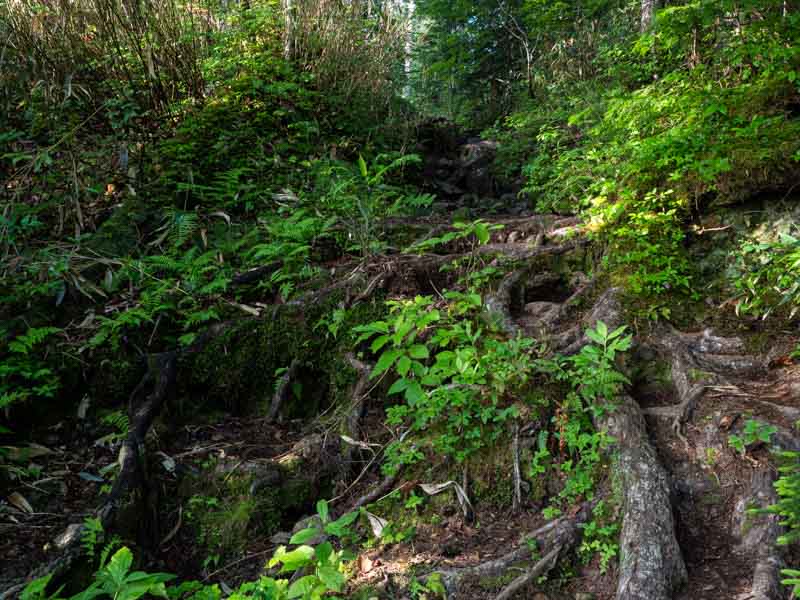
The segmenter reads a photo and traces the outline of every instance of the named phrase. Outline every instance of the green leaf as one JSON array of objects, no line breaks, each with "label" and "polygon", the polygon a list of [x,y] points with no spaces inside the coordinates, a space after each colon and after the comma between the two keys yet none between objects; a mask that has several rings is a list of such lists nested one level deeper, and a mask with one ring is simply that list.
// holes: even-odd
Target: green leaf
[{"label": "green leaf", "polygon": [[387,395],[394,395],[402,392],[406,389],[410,382],[411,381],[404,378],[400,379],[396,380],[387,393]]},{"label": "green leaf", "polygon": [[419,383],[415,381],[411,381],[405,390],[405,397],[409,405],[413,407],[418,404],[424,400],[426,396]]},{"label": "green leaf", "polygon": [[323,564],[327,563],[333,552],[333,547],[331,543],[326,541],[317,546],[315,550],[315,554],[318,562]]},{"label": "green leaf", "polygon": [[417,359],[425,359],[429,358],[429,350],[425,345],[417,344],[408,349],[409,354],[412,358]]},{"label": "green leaf", "polygon": [[282,573],[295,571],[302,567],[306,566],[312,559],[314,555],[314,549],[308,545],[303,545],[290,552],[286,553],[279,557],[279,561],[284,564],[280,570],[281,574]]},{"label": "green leaf", "polygon": [[319,580],[317,576],[313,575],[307,575],[296,580],[288,589],[288,599],[299,598],[310,594],[317,585]]},{"label": "green leaf", "polygon": [[380,375],[389,369],[402,354],[403,354],[401,350],[394,349],[385,351],[380,357],[369,378],[374,378]]},{"label": "green leaf", "polygon": [[486,224],[482,223],[476,223],[475,228],[475,235],[481,245],[486,244],[490,239],[490,235],[489,230]]},{"label": "green leaf", "polygon": [[323,523],[327,523],[330,519],[330,515],[329,506],[325,499],[322,499],[317,502],[316,507],[317,513]]},{"label": "green leaf", "polygon": [[52,573],[34,580],[25,587],[20,596],[20,600],[38,600],[41,598],[46,598],[45,591],[53,575]]},{"label": "green leaf", "polygon": [[118,589],[122,585],[133,561],[133,556],[130,550],[126,547],[122,547],[113,555],[105,569],[105,571],[109,576]]},{"label": "green leaf", "polygon": [[396,368],[397,372],[401,377],[405,377],[410,369],[411,365],[411,359],[406,355],[402,355],[397,362]]},{"label": "green leaf", "polygon": [[301,530],[295,533],[291,538],[289,542],[291,545],[303,544],[316,537],[321,533],[319,529],[311,527]]},{"label": "green leaf", "polygon": [[359,512],[353,511],[342,516],[337,520],[330,523],[325,526],[325,532],[336,537],[342,537],[348,533],[349,533],[349,526],[359,517]]},{"label": "green leaf", "polygon": [[586,332],[586,336],[592,341],[599,345],[603,345],[605,341],[598,333],[593,330],[589,329]]},{"label": "green leaf", "polygon": [[359,170],[363,179],[366,180],[368,177],[368,170],[367,165],[363,157],[364,156],[359,155],[358,162]]},{"label": "green leaf", "polygon": [[335,568],[331,566],[324,566],[318,569],[318,574],[319,578],[330,591],[339,592],[342,590],[345,582],[345,577]]},{"label": "green leaf", "polygon": [[371,352],[376,353],[387,343],[391,340],[390,336],[386,335],[382,335],[374,339],[370,347]]}]

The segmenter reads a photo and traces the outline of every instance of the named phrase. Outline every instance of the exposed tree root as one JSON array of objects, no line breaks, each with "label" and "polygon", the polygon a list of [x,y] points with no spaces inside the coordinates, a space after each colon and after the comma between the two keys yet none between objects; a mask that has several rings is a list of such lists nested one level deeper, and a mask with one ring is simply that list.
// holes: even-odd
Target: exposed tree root
[{"label": "exposed tree root", "polygon": [[[348,362],[358,373],[358,379],[353,387],[351,394],[352,402],[347,415],[345,425],[348,436],[355,441],[361,440],[360,427],[360,422],[364,412],[366,398],[369,394],[370,375],[373,367],[355,358],[351,353],[345,357]],[[352,445],[347,445],[343,451],[345,465],[349,465],[352,461],[356,448]]]},{"label": "exposed tree root", "polygon": [[668,326],[664,326],[653,335],[653,343],[656,349],[670,361],[672,381],[678,396],[678,402],[675,406],[649,408],[644,411],[647,415],[659,417],[671,418],[673,430],[684,442],[686,441],[681,432],[683,424],[691,420],[698,401],[709,387],[728,384],[727,376],[736,375],[752,376],[763,372],[766,367],[763,361],[744,354],[743,343],[737,338],[726,338],[715,336],[709,329],[697,334],[681,333]]},{"label": "exposed tree root", "polygon": [[[647,436],[646,424],[638,405],[629,395],[624,394],[613,403],[613,409],[595,418],[597,428],[606,431],[615,439],[614,456],[622,482],[623,498],[622,532],[620,538],[620,564],[616,598],[620,600],[671,600],[674,592],[687,581],[687,572],[675,534],[668,479]],[[611,329],[618,327],[623,323],[618,289],[612,288],[603,294],[582,321],[581,329],[594,328],[600,320]],[[560,351],[566,354],[577,353],[589,341],[581,330],[580,336]],[[573,333],[565,341],[577,336]]]},{"label": "exposed tree root", "polygon": [[687,572],[676,537],[670,497],[670,487],[666,472],[658,461],[656,453],[648,439],[645,423],[638,405],[626,394],[617,400],[613,411],[597,419],[599,427],[615,438],[616,463],[622,480],[623,502],[622,532],[620,538],[620,570],[616,600],[670,600],[677,589],[687,581]]},{"label": "exposed tree root", "polygon": [[607,325],[609,329],[614,329],[622,325],[622,312],[618,300],[620,292],[619,288],[610,288],[600,296],[591,309],[580,322],[568,330],[554,336],[549,341],[551,347],[554,351],[567,356],[578,353],[584,346],[591,343],[585,332],[589,328],[594,328],[600,320]]},{"label": "exposed tree root", "polygon": [[539,561],[530,569],[514,580],[495,597],[495,600],[510,600],[519,591],[550,571],[557,563],[563,549],[562,545],[556,545],[546,556]]},{"label": "exposed tree root", "polygon": [[520,432],[519,423],[515,421],[512,448],[513,474],[513,503],[512,508],[515,512],[520,509],[522,501],[521,486],[520,450],[519,438]]},{"label": "exposed tree root", "polygon": [[[457,598],[465,581],[471,578],[496,577],[503,574],[508,568],[517,563],[530,561],[531,557],[530,541],[535,540],[539,549],[549,548],[548,557],[555,553],[548,561],[540,561],[526,573],[525,577],[537,569],[543,572],[552,567],[551,561],[555,561],[562,552],[566,552],[576,544],[580,538],[580,525],[589,520],[595,503],[586,503],[576,515],[570,518],[564,517],[553,521],[525,536],[516,549],[501,557],[469,567],[436,571],[441,577],[449,598]],[[519,586],[525,585],[528,581],[524,581]],[[536,578],[535,573],[530,579]]]},{"label": "exposed tree root", "polygon": [[774,472],[770,467],[766,466],[753,471],[750,488],[747,495],[739,500],[734,511],[733,534],[741,541],[737,550],[755,557],[752,586],[747,600],[780,600],[785,598],[785,588],[780,584],[781,578],[780,571],[784,566],[782,554],[776,541],[784,529],[780,526],[778,514],[754,514],[748,511],[752,508],[765,508],[778,502],[774,486]]},{"label": "exposed tree root", "polygon": [[[131,493],[145,485],[146,475],[143,462],[145,438],[153,421],[160,412],[175,379],[178,352],[167,352],[149,357],[148,370],[131,395],[129,413],[130,424],[129,432],[120,449],[118,456],[120,471],[114,482],[111,492],[95,512],[95,517],[99,519],[105,529],[110,527],[120,506],[127,501]],[[33,570],[23,582],[13,585],[0,595],[2,599],[15,597],[25,586],[28,581],[52,573],[55,579],[65,574],[81,555],[82,549],[80,542],[83,525],[77,523],[69,526],[56,540],[56,548],[61,554],[50,562]]]},{"label": "exposed tree root", "polygon": [[390,492],[392,488],[399,479],[401,472],[398,470],[397,472],[384,478],[379,484],[366,494],[360,497],[350,504],[345,512],[350,512],[372,503],[378,500]]},{"label": "exposed tree root", "polygon": [[[211,327],[190,346],[183,349],[152,355],[147,358],[147,369],[143,377],[130,396],[129,407],[129,432],[118,453],[119,473],[114,482],[111,492],[94,513],[107,531],[113,528],[114,520],[119,508],[133,497],[139,501],[147,498],[147,471],[145,463],[145,439],[153,422],[160,413],[174,387],[179,361],[188,355],[202,351],[209,341],[229,330],[233,324],[242,324],[242,320],[217,324]],[[13,584],[0,595],[0,600],[14,597],[33,579],[52,573],[55,580],[63,576],[83,553],[80,541],[83,528],[82,522],[70,525],[56,540],[55,548],[60,554],[49,562],[31,571],[24,580]],[[268,420],[276,417],[291,381],[300,365],[298,361],[294,361],[280,382],[272,401]],[[309,301],[318,301],[344,285],[336,285],[308,296]],[[348,278],[347,285],[353,287],[361,280],[356,277]],[[294,448],[304,456],[315,449],[310,448]],[[147,515],[152,513],[145,506],[140,513]],[[157,531],[151,531],[156,541],[160,538]],[[373,291],[378,283],[370,286]],[[365,384],[361,384],[361,390],[365,389]]]}]

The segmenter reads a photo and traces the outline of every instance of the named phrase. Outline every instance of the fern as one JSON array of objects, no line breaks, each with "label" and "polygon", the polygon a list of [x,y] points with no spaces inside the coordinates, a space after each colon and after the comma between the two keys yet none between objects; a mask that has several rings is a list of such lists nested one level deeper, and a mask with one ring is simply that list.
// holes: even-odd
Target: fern
[{"label": "fern", "polygon": [[25,334],[19,336],[9,343],[9,350],[14,353],[21,354],[28,354],[35,346],[43,341],[49,336],[62,331],[54,327],[43,327],[41,328],[29,328]]}]

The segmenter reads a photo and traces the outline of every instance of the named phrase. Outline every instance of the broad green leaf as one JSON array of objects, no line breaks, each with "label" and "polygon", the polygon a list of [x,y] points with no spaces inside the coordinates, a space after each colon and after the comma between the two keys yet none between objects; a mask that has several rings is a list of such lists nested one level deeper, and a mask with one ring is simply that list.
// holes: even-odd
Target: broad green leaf
[{"label": "broad green leaf", "polygon": [[490,239],[490,235],[489,230],[486,224],[482,223],[477,223],[475,226],[475,234],[480,244],[486,244]]},{"label": "broad green leaf", "polygon": [[320,499],[316,505],[317,513],[323,523],[327,523],[330,518],[330,512],[328,502],[324,499]]},{"label": "broad green leaf", "polygon": [[405,390],[405,397],[407,401],[410,406],[415,406],[421,402],[425,399],[425,394],[418,382],[412,381]]},{"label": "broad green leaf", "polygon": [[405,377],[410,369],[411,365],[411,359],[406,355],[402,355],[397,362],[396,368],[397,372],[401,377]]},{"label": "broad green leaf", "polygon": [[349,532],[348,527],[359,517],[359,512],[354,511],[354,512],[347,513],[336,520],[326,525],[325,528],[326,533],[338,537],[342,537]]},{"label": "broad green leaf", "polygon": [[387,395],[394,395],[403,392],[406,388],[409,385],[410,381],[404,378],[396,380],[387,393]]},{"label": "broad green leaf", "polygon": [[320,534],[320,530],[316,528],[306,528],[295,533],[291,538],[289,542],[291,545],[303,544],[316,537]]},{"label": "broad green leaf", "polygon": [[409,348],[409,354],[412,358],[417,359],[426,359],[429,357],[429,353],[428,349],[425,345],[417,344]]},{"label": "broad green leaf", "polygon": [[317,585],[319,580],[316,575],[307,575],[296,580],[288,589],[288,599],[300,598],[310,594]]},{"label": "broad green leaf", "polygon": [[596,331],[590,329],[586,329],[586,336],[592,341],[599,345],[603,345],[605,341]]},{"label": "broad green leaf", "polygon": [[394,349],[385,351],[380,357],[373,370],[369,378],[374,378],[380,375],[389,369],[402,354],[401,350]]},{"label": "broad green leaf", "polygon": [[326,541],[317,546],[315,549],[315,554],[318,562],[323,564],[327,563],[333,552],[333,547],[331,543]]},{"label": "broad green leaf", "polygon": [[314,549],[309,546],[303,545],[290,552],[283,554],[279,560],[283,565],[280,571],[282,573],[295,571],[300,568],[307,565],[312,559],[314,555]]},{"label": "broad green leaf", "polygon": [[113,555],[105,569],[106,572],[117,587],[122,585],[133,561],[133,556],[130,550],[126,547],[122,547]]},{"label": "broad green leaf", "polygon": [[318,569],[318,574],[319,578],[330,591],[339,592],[342,590],[345,582],[345,577],[335,568],[331,566],[323,566]]},{"label": "broad green leaf", "polygon": [[370,347],[372,353],[377,353],[384,346],[389,342],[391,338],[387,335],[382,335],[374,339]]}]

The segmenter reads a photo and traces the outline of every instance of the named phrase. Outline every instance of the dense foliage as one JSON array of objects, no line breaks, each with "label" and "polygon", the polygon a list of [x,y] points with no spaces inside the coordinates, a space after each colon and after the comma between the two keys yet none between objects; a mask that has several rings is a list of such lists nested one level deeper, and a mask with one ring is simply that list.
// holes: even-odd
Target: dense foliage
[{"label": "dense foliage", "polygon": [[[588,342],[568,356],[554,355],[545,340],[507,334],[486,300],[506,274],[491,251],[502,228],[461,207],[451,227],[418,235],[405,222],[454,206],[431,192],[431,140],[422,137],[433,116],[456,138],[479,134],[500,143],[490,168],[498,188],[540,213],[578,216],[582,224],[569,234],[587,235],[598,250],[587,270],[592,285],[622,287],[632,321],[662,321],[713,303],[704,294],[713,286],[726,300],[718,307],[740,319],[777,319],[776,328],[794,326],[800,304],[800,243],[795,222],[777,231],[725,240],[718,273],[700,273],[703,233],[714,230],[718,213],[747,202],[795,200],[800,168],[800,12],[784,1],[689,0],[666,3],[650,17],[643,1],[439,0],[394,1],[272,0],[185,2],[178,0],[80,0],[72,2],[17,0],[0,3],[0,466],[0,482],[26,482],[40,473],[26,445],[37,421],[95,411],[107,443],[118,446],[128,433],[130,395],[154,355],[200,348],[210,328],[257,316],[282,328],[277,311],[356,278],[382,258],[388,273],[394,255],[441,258],[456,248],[467,251],[441,268],[456,281],[454,289],[438,289],[433,280],[408,282],[412,296],[383,298],[384,290],[324,298],[309,311],[314,340],[290,340],[307,348],[334,347],[350,360],[369,362],[369,386],[383,399],[381,421],[388,440],[379,452],[342,434],[381,465],[385,477],[435,464],[454,476],[517,431],[522,420],[540,424],[524,465],[529,481],[558,480],[542,512],[551,519],[617,483],[607,471],[611,438],[595,426],[630,380],[623,360],[637,331],[579,324]],[[317,525],[299,531],[267,563],[273,574],[230,591],[230,598],[320,598],[344,593],[354,558],[346,549],[359,523],[386,544],[406,535],[381,525],[364,509],[333,520],[325,501],[317,505]],[[220,598],[221,588],[192,582],[171,587],[171,575],[133,571],[133,553],[115,537],[94,556],[103,527],[88,520],[83,532],[94,575],[75,598]],[[583,527],[582,558],[598,555],[602,574],[619,551],[618,497],[612,492]],[[787,452],[774,509],[790,529],[780,542],[797,541],[797,456]],[[347,360],[319,356],[341,388],[321,391],[339,401],[353,383]],[[186,510],[186,522],[202,530],[215,498],[196,494]],[[268,388],[257,410],[293,370],[294,355],[257,380]],[[750,443],[769,440],[774,428],[750,426],[731,442],[743,457]],[[31,583],[22,598],[61,598],[47,577]],[[433,577],[419,587],[422,594],[441,591]],[[289,339],[305,330],[291,321],[282,334]],[[411,493],[403,507],[414,511],[424,500]],[[379,298],[361,313],[358,301],[374,293]],[[211,410],[189,392],[190,410]],[[338,428],[348,407],[333,406]]]}]

